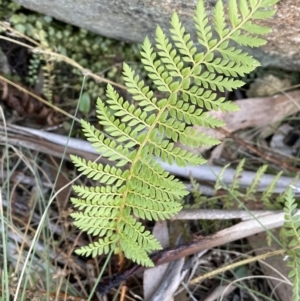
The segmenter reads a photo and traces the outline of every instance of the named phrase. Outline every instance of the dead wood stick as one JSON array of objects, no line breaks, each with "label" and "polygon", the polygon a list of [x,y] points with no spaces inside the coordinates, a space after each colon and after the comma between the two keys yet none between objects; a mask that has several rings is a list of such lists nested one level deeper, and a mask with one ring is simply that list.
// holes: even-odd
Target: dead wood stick
[{"label": "dead wood stick", "polygon": [[246,220],[259,217],[282,212],[278,210],[277,211],[271,210],[252,210],[248,212],[244,210],[240,210],[208,209],[187,209],[179,211],[179,213],[169,219],[174,220],[213,220],[217,219],[220,220],[239,219]]}]

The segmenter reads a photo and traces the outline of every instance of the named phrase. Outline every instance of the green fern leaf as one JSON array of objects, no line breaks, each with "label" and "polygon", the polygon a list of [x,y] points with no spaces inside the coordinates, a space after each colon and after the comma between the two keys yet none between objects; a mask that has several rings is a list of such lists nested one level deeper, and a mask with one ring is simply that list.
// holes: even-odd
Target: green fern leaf
[{"label": "green fern leaf", "polygon": [[183,63],[181,59],[177,54],[176,50],[172,48],[172,44],[169,41],[162,29],[158,26],[156,31],[157,35],[156,41],[157,43],[156,45],[158,50],[162,50],[157,52],[169,73],[172,77],[182,77],[181,70],[183,66]]},{"label": "green fern leaf", "polygon": [[174,13],[171,20],[171,24],[173,28],[170,30],[172,34],[173,41],[175,42],[175,45],[179,50],[182,56],[182,60],[189,63],[194,64],[194,60],[193,56],[196,52],[197,50],[193,42],[190,38],[190,34],[185,34],[185,30],[180,21],[177,14],[175,13]]},{"label": "green fern leaf", "polygon": [[[119,96],[119,95],[114,89],[111,85],[108,85],[107,92],[108,99],[107,102],[109,105],[110,110],[115,111],[113,115],[120,118],[123,123],[122,125],[117,124],[119,127],[127,123],[128,126],[135,126],[135,131],[138,132],[143,130],[150,125],[147,122],[147,114],[140,109],[136,109],[134,105],[130,105],[128,101],[124,102],[123,98]],[[103,102],[98,98],[97,105],[97,111],[100,121],[105,120],[111,116],[107,111]],[[106,125],[102,121],[101,124]]]},{"label": "green fern leaf", "polygon": [[242,46],[258,47],[262,46],[267,42],[263,39],[252,36],[248,34],[241,34],[238,30],[234,35],[230,38],[238,44]]},{"label": "green fern leaf", "polygon": [[228,9],[229,19],[231,23],[232,28],[235,28],[239,23],[240,25],[240,20],[238,12],[237,4],[236,0],[229,0],[228,5]]},{"label": "green fern leaf", "polygon": [[[293,301],[298,301],[300,296],[300,248],[299,250],[300,244],[300,214],[296,213],[297,211],[297,206],[292,189],[290,187],[285,194],[285,206],[284,210],[285,216],[284,215],[285,221],[284,226],[285,230],[283,233],[288,239],[288,249],[287,253],[289,257],[289,262],[286,264],[292,268],[288,276],[290,278],[293,280]],[[293,248],[297,246],[299,248]]]},{"label": "green fern leaf", "polygon": [[242,27],[242,29],[250,33],[251,34],[266,34],[270,32],[272,30],[268,27],[267,27],[255,24],[250,21],[247,21]]},{"label": "green fern leaf", "polygon": [[143,159],[137,163],[133,171],[135,176],[138,174],[143,176],[144,181],[146,177],[152,181],[152,185],[155,185],[157,189],[161,189],[167,193],[169,197],[169,200],[181,200],[184,196],[188,194],[185,185],[171,175],[162,168],[160,164],[158,164],[156,160],[152,158],[148,160]]},{"label": "green fern leaf", "polygon": [[[158,242],[138,219],[156,220],[169,218],[181,209],[181,200],[188,193],[184,184],[164,170],[157,160],[181,166],[205,164],[204,159],[185,149],[181,145],[193,147],[217,145],[219,141],[194,129],[195,125],[211,128],[224,126],[223,122],[209,115],[207,111],[216,110],[232,112],[238,109],[236,105],[217,95],[219,91],[230,91],[242,86],[243,82],[237,78],[247,74],[259,66],[259,62],[239,48],[241,44],[256,47],[266,42],[257,36],[269,32],[268,28],[255,24],[255,19],[264,18],[275,14],[271,7],[276,1],[272,0],[228,1],[229,22],[226,16],[222,1],[218,0],[213,15],[213,29],[204,8],[204,0],[198,0],[194,18],[198,42],[203,49],[199,52],[195,43],[180,21],[178,15],[174,13],[171,20],[170,37],[158,26],[156,30],[155,45],[146,37],[142,46],[141,60],[149,78],[154,84],[147,86],[126,62],[123,67],[124,81],[132,100],[124,100],[111,85],[107,85],[107,99],[98,99],[96,112],[103,132],[82,120],[83,131],[87,139],[112,164],[107,166],[72,156],[73,164],[86,176],[99,182],[100,187],[88,187],[74,186],[74,190],[79,197],[70,199],[77,210],[72,215],[78,228],[94,236],[99,236],[99,240],[77,251],[80,255],[94,255],[107,254],[112,251],[123,252],[126,257],[146,266],[153,265],[147,254],[161,248]],[[237,190],[239,173],[243,166],[239,166],[232,190]],[[249,189],[249,193],[254,190],[258,183],[257,179]],[[155,86],[158,93],[149,87]]]},{"label": "green fern leaf", "polygon": [[115,248],[117,240],[117,236],[115,235],[116,236],[107,237],[107,235],[104,239],[100,239],[96,242],[92,243],[85,247],[75,250],[78,255],[90,256],[91,255],[94,257],[98,256],[96,255],[108,254],[111,250],[115,250]]},{"label": "green fern leaf", "polygon": [[98,180],[99,182],[104,184],[105,183],[110,185],[114,184],[115,188],[121,186],[124,181],[126,180],[126,176],[128,173],[128,171],[123,172],[121,169],[116,169],[118,168],[107,166],[109,165],[103,166],[102,164],[98,164],[90,161],[87,161],[76,156],[71,155],[71,157],[72,161],[79,171],[83,174],[94,180]]},{"label": "green fern leaf", "polygon": [[199,43],[209,49],[209,44],[211,44],[216,43],[216,40],[213,40],[213,43],[211,43],[212,33],[211,26],[207,24],[209,23],[203,1],[198,1],[196,8],[195,16],[194,18],[195,24],[197,31],[198,39]]},{"label": "green fern leaf", "polygon": [[206,160],[192,153],[175,146],[174,143],[165,140],[160,136],[156,134],[158,134],[158,130],[152,132],[152,134],[149,138],[149,142],[147,146],[147,151],[152,154],[153,153],[156,157],[160,157],[164,163],[165,162],[171,165],[175,162],[179,166],[187,166],[187,164],[196,165],[200,165],[205,164]]},{"label": "green fern leaf", "polygon": [[[201,108],[205,107],[208,110],[215,110],[215,111],[219,110],[227,112],[235,111],[239,110],[238,106],[237,105],[227,101],[226,102],[224,97],[219,97],[221,98],[217,99],[217,94],[212,92],[213,91],[206,91],[202,88],[198,88],[197,86],[192,86],[190,90],[188,91],[184,91],[183,94],[183,100],[185,101],[189,101],[193,104],[197,105]],[[169,103],[174,104],[174,100]]]},{"label": "green fern leaf", "polygon": [[217,72],[224,75],[229,76],[237,77],[238,76],[243,76],[248,73],[252,71],[252,67],[248,66],[244,66],[241,68],[236,68],[236,66],[234,62],[226,59],[217,58],[212,62],[206,63],[206,64],[208,71],[213,72]]},{"label": "green fern leaf", "polygon": [[155,60],[157,56],[152,47],[150,40],[146,38],[143,44],[143,50],[141,54],[143,58],[141,60],[144,65],[145,70],[148,72],[148,76],[152,79],[154,84],[156,85],[158,90],[164,92],[171,92],[168,85],[172,80],[172,76],[168,76],[168,74],[164,66],[165,65],[162,65],[160,60]]},{"label": "green fern leaf", "polygon": [[132,152],[129,156],[129,150],[125,148],[121,145],[117,145],[115,141],[105,137],[101,132],[96,129],[86,121],[82,120],[82,127],[86,137],[87,137],[87,140],[91,142],[93,147],[94,147],[105,157],[114,162],[120,160],[116,164],[116,166],[123,166],[127,163],[131,162],[131,161],[134,156]]},{"label": "green fern leaf", "polygon": [[185,101],[177,101],[174,105],[172,104],[169,105],[169,112],[172,118],[180,120],[178,121],[183,121],[188,125],[193,125],[204,126],[210,128],[221,127],[225,125],[226,124],[222,121],[212,116],[210,116],[201,109],[198,108],[194,105],[189,104],[184,102]]},{"label": "green fern leaf", "polygon": [[226,41],[225,42],[221,44],[219,49],[218,50],[218,51],[224,59],[232,61],[238,66],[237,70],[241,70],[239,72],[245,73],[246,74],[252,71],[256,68],[260,66],[260,63],[251,56],[241,50],[234,47],[228,47],[230,42]]},{"label": "green fern leaf", "polygon": [[248,17],[250,13],[250,11],[248,5],[248,1],[246,0],[240,0],[240,10],[243,20],[249,19],[248,18]]},{"label": "green fern leaf", "polygon": [[[73,188],[77,195],[87,200],[86,201],[87,206],[89,205],[88,201],[91,201],[91,204],[95,204],[99,205],[107,203],[108,204],[114,200],[117,196],[121,197],[122,195],[123,194],[117,192],[117,186],[106,186],[86,187],[74,185]],[[70,200],[74,200],[74,197],[73,199]]]},{"label": "green fern leaf", "polygon": [[276,10],[267,10],[265,11],[257,11],[253,14],[252,18],[255,19],[264,19],[272,17],[276,12]]},{"label": "green fern leaf", "polygon": [[[135,76],[134,72],[125,62],[124,65],[124,80],[128,89],[128,92],[131,93],[133,99],[139,102],[139,106],[143,107],[143,111],[145,112],[149,112],[154,111],[159,109],[156,105],[156,99],[153,95],[153,91],[150,90],[150,88],[144,85],[144,81],[140,81],[138,76]],[[112,107],[112,109],[115,109],[117,115],[115,116],[122,116],[126,115],[126,109],[121,106],[117,107]],[[123,99],[121,97],[121,103],[123,103]],[[119,112],[123,112],[121,114]],[[113,89],[112,86],[111,89]]]},{"label": "green fern leaf", "polygon": [[266,171],[268,167],[268,165],[262,165],[257,171],[253,180],[251,184],[247,189],[246,192],[246,196],[249,197],[250,197],[251,194],[256,192],[260,181]]},{"label": "green fern leaf", "polygon": [[223,4],[222,1],[218,1],[215,7],[214,14],[214,23],[215,29],[221,39],[229,33],[229,29],[226,28],[224,12]]},{"label": "green fern leaf", "polygon": [[231,91],[240,87],[244,84],[242,81],[227,78],[220,75],[219,76],[214,73],[211,73],[207,71],[198,76],[199,75],[194,76],[196,84],[205,88],[206,89],[210,89],[214,91],[218,90],[222,92],[226,90]]}]

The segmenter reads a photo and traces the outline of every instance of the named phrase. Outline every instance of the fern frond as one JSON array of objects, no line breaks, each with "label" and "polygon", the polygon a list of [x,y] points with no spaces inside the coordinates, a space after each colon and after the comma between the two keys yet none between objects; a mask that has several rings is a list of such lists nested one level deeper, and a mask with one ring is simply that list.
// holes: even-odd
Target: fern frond
[{"label": "fern frond", "polygon": [[[181,209],[181,206],[175,201],[170,201],[163,203],[161,201],[157,201],[156,196],[144,195],[142,190],[138,191],[129,191],[128,198],[128,206],[131,208],[134,215],[138,216],[144,219],[151,220],[163,220],[169,218]],[[147,188],[144,184],[141,188]]]},{"label": "fern frond", "polygon": [[288,230],[285,232],[285,236],[292,237],[292,239],[289,243],[288,247],[293,247],[300,243],[300,236],[299,238],[300,230],[300,214],[295,214],[297,207],[296,201],[295,201],[292,189],[290,188],[286,191],[285,198],[285,206],[284,210],[285,214],[285,220],[284,227]]},{"label": "fern frond", "polygon": [[260,63],[251,56],[246,53],[242,52],[243,51],[234,47],[229,47],[229,41],[224,41],[220,46],[218,50],[218,51],[221,55],[226,61],[229,60],[233,62],[234,62],[235,66],[239,66],[234,70],[238,70],[243,74],[247,74],[251,72],[261,65],[260,64]]},{"label": "fern frond", "polygon": [[207,62],[206,65],[208,71],[213,72],[211,73],[216,72],[220,74],[224,74],[226,76],[231,76],[235,77],[240,76],[244,76],[249,73],[253,70],[253,67],[249,66],[244,66],[244,67],[240,69],[235,67],[235,63],[236,62],[225,59],[217,58],[212,62]]},{"label": "fern frond", "polygon": [[215,30],[217,33],[220,39],[221,39],[227,35],[228,34],[230,30],[227,28],[226,27],[225,21],[224,10],[222,1],[218,1],[215,7],[214,14],[214,24]]},{"label": "fern frond", "polygon": [[[127,101],[124,102],[123,98],[119,96],[119,95],[114,89],[111,85],[108,85],[107,92],[108,99],[107,102],[109,105],[109,109],[115,111],[114,116],[119,117],[122,122],[123,127],[125,124],[130,127],[134,126],[137,133],[152,124],[148,124],[149,118],[147,120],[147,114],[140,109],[136,109],[136,107]],[[102,125],[101,119],[102,111],[107,110],[100,98],[97,102],[98,111],[97,112]],[[105,115],[109,115],[106,111]]]},{"label": "fern frond", "polygon": [[293,300],[291,301],[299,301],[300,295],[300,254],[299,250],[296,254],[296,250],[295,252],[287,252],[288,256],[291,258],[287,263],[287,267],[288,265],[291,269],[291,270],[288,275],[288,277],[292,279],[293,287]]},{"label": "fern frond", "polygon": [[266,34],[270,32],[272,30],[268,27],[267,27],[255,24],[250,21],[247,21],[243,27],[244,30],[251,34]]},{"label": "fern frond", "polygon": [[[285,215],[284,217],[285,221],[284,225],[285,231],[283,232],[285,236],[289,239],[288,246],[287,246],[289,250],[287,252],[289,259],[287,265],[292,268],[288,276],[290,278],[293,280],[293,301],[298,301],[300,297],[300,236],[300,214],[297,213],[297,204],[294,197],[293,192],[290,187],[285,194],[285,206],[284,211]],[[297,246],[299,248],[293,248]]]},{"label": "fern frond", "polygon": [[[259,168],[255,174],[253,179],[249,185],[246,189],[245,193],[240,192],[245,188],[240,187],[240,179],[242,176],[242,172],[244,171],[245,159],[242,159],[237,167],[232,181],[231,186],[226,187],[223,182],[223,176],[230,164],[225,165],[222,169],[218,176],[217,180],[214,187],[215,191],[222,190],[228,190],[231,195],[224,197],[224,205],[226,208],[231,206],[231,202],[232,197],[237,195],[245,200],[255,199],[254,194],[258,192],[260,183],[263,182],[263,177],[269,165],[264,165]],[[282,175],[282,172],[279,172],[272,180],[268,186],[264,190],[260,199],[261,199],[263,203],[266,208],[271,210],[278,209],[282,209],[282,200],[285,196],[286,192],[278,196],[276,201],[270,199],[274,197],[276,185]]]},{"label": "fern frond", "polygon": [[[139,172],[134,174],[132,178],[139,182],[135,183],[134,187],[138,186],[147,185],[149,190],[153,189],[152,190],[155,197],[156,196],[162,201],[168,202],[171,200],[176,200],[180,197],[182,197],[186,194],[184,189],[185,187],[181,190],[175,189],[174,181],[166,181],[166,179],[161,177],[155,177],[151,169],[148,169],[146,165],[143,165],[139,171]],[[135,192],[133,189],[132,191],[133,195]],[[137,192],[140,191],[138,187]],[[167,184],[171,184],[170,186]]]},{"label": "fern frond", "polygon": [[242,46],[259,47],[264,45],[267,42],[263,39],[259,39],[261,38],[254,37],[249,34],[242,34],[241,31],[237,31],[234,35],[232,35],[231,39],[237,43]]},{"label": "fern frond", "polygon": [[[80,229],[87,232],[92,235],[97,236],[104,236],[108,237],[113,235],[113,231],[116,227],[116,217],[114,220],[110,215],[112,214],[117,215],[117,208],[115,207],[113,211],[112,208],[106,208],[105,212],[90,211],[88,212],[76,212],[71,214],[74,219],[74,225]],[[98,208],[99,210],[99,205]]]},{"label": "fern frond", "polygon": [[131,148],[139,145],[139,141],[135,138],[137,135],[138,130],[145,129],[139,125],[136,130],[132,130],[131,125],[137,125],[138,121],[130,119],[129,125],[131,126],[127,126],[119,120],[112,116],[107,109],[103,104],[99,98],[97,104],[98,112],[97,110],[99,120],[101,124],[105,127],[106,132],[112,137],[119,143],[122,143],[125,148]]},{"label": "fern frond", "polygon": [[205,71],[200,75],[196,75],[194,76],[196,84],[203,87],[207,89],[210,89],[214,91],[218,90],[222,92],[226,90],[231,91],[240,87],[245,84],[243,82],[239,80],[235,80],[232,78],[230,79],[221,75],[217,75],[214,73],[210,73],[212,72]]},{"label": "fern frond", "polygon": [[177,55],[177,53],[176,49],[173,49],[172,45],[161,28],[162,27],[157,26],[156,40],[157,44],[156,45],[158,52],[157,52],[160,57],[162,62],[165,64],[166,68],[169,72],[169,75],[176,78],[177,77],[183,78],[181,71],[184,65],[183,61],[182,61],[180,56]]},{"label": "fern frond", "polygon": [[[226,16],[222,1],[218,0],[213,15],[213,27],[209,22],[204,6],[204,0],[198,0],[194,18],[198,42],[203,49],[199,52],[196,45],[175,12],[172,17],[170,35],[157,26],[154,46],[147,37],[142,46],[141,59],[148,76],[160,93],[156,93],[125,63],[123,69],[124,81],[132,100],[124,100],[110,84],[107,88],[107,101],[97,99],[97,115],[100,123],[104,129],[103,133],[83,120],[82,125],[85,136],[100,153],[115,166],[105,166],[73,156],[72,159],[77,168],[87,176],[100,182],[103,186],[99,188],[73,186],[80,198],[72,198],[73,205],[81,211],[72,213],[76,226],[90,234],[100,236],[99,240],[79,250],[78,254],[91,255],[106,254],[110,251],[124,252],[125,256],[148,267],[152,265],[147,253],[160,248],[159,242],[144,227],[138,219],[158,220],[168,218],[179,211],[181,207],[180,202],[187,192],[183,184],[163,169],[156,161],[156,157],[165,162],[182,166],[203,164],[205,160],[182,147],[183,144],[193,147],[217,145],[219,141],[196,131],[192,126],[219,127],[224,125],[222,121],[208,115],[209,110],[235,111],[239,108],[218,95],[218,91],[230,91],[244,85],[238,77],[247,74],[260,65],[254,58],[238,47],[242,45],[258,46],[264,44],[264,40],[257,36],[269,32],[268,28],[255,24],[255,19],[265,18],[274,14],[270,7],[277,1],[271,0],[229,1],[229,21]],[[249,189],[249,194],[258,184],[258,178]],[[232,190],[238,187],[238,173]]]}]

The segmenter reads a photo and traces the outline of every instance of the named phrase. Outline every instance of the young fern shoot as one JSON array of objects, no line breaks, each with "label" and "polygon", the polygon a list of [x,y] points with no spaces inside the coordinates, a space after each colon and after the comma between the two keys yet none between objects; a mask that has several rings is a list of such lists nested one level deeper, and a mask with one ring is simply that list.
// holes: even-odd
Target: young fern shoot
[{"label": "young fern shoot", "polygon": [[193,126],[218,127],[224,126],[223,122],[206,114],[209,110],[235,111],[239,108],[234,104],[217,95],[217,91],[232,90],[241,87],[244,83],[237,78],[254,70],[260,63],[237,46],[259,47],[266,42],[257,35],[269,33],[270,28],[251,23],[257,19],[264,19],[272,16],[275,12],[272,6],[277,0],[229,0],[228,5],[228,23],[225,17],[223,3],[219,0],[215,7],[213,24],[209,23],[203,0],[199,0],[195,12],[194,19],[199,47],[185,30],[176,13],[172,16],[169,36],[158,26],[156,31],[155,46],[146,37],[141,52],[144,67],[159,92],[152,91],[126,63],[124,63],[124,78],[127,89],[136,104],[132,104],[121,97],[110,84],[107,88],[107,101],[97,100],[97,113],[99,122],[105,129],[105,135],[87,122],[82,120],[83,130],[87,139],[113,165],[105,165],[90,162],[75,156],[71,156],[75,166],[87,176],[99,182],[101,186],[91,187],[73,186],[79,198],[71,198],[72,202],[78,210],[72,214],[76,226],[90,234],[99,237],[98,241],[78,250],[78,254],[94,256],[107,253],[111,250],[118,252],[124,252],[125,256],[142,265],[153,266],[148,254],[161,248],[160,244],[139,220],[143,219],[150,220],[166,219],[175,214],[181,209],[180,201],[188,192],[182,183],[163,169],[156,159],[181,166],[205,164],[203,158],[177,146],[176,142],[193,147],[216,145],[219,141],[204,134],[198,134]]}]

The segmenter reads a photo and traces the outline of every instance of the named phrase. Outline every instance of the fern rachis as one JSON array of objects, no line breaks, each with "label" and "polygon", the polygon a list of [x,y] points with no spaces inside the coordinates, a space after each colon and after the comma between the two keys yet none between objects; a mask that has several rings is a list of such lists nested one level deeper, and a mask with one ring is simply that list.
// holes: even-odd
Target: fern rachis
[{"label": "fern rachis", "polygon": [[160,248],[159,243],[137,218],[152,220],[165,219],[178,212],[181,208],[180,200],[187,192],[185,186],[161,167],[154,158],[158,157],[165,162],[182,166],[203,164],[205,160],[176,145],[176,141],[192,147],[218,144],[217,140],[205,135],[200,135],[193,129],[193,125],[203,125],[207,127],[216,127],[224,125],[221,121],[207,116],[205,110],[236,111],[237,106],[218,97],[216,91],[232,90],[244,85],[237,77],[249,73],[260,64],[245,52],[232,46],[232,42],[253,47],[261,46],[265,41],[257,36],[258,32],[265,33],[269,31],[266,27],[253,24],[250,19],[263,19],[271,16],[275,13],[270,8],[277,0],[241,0],[238,5],[236,0],[229,0],[228,8],[229,16],[229,27],[225,20],[223,5],[221,0],[217,2],[214,13],[215,36],[209,23],[204,7],[204,1],[199,0],[194,19],[199,43],[205,48],[205,52],[198,51],[189,34],[187,34],[176,13],[172,17],[171,41],[159,26],[156,31],[156,51],[147,37],[144,42],[141,54],[144,67],[154,84],[163,96],[159,99],[155,97],[155,93],[140,79],[128,65],[124,63],[124,80],[129,93],[138,106],[126,102],[109,84],[107,88],[107,102],[98,99],[97,112],[100,124],[105,127],[106,136],[87,122],[82,121],[83,130],[87,138],[100,153],[109,160],[114,162],[115,166],[103,165],[86,161],[72,155],[73,161],[81,172],[105,185],[97,188],[74,186],[81,199],[73,198],[72,202],[81,211],[72,213],[76,226],[92,235],[100,236],[100,240],[76,251],[80,254],[91,255],[107,253],[111,250],[124,252],[126,257],[149,267],[152,263],[148,256],[149,252]]}]

